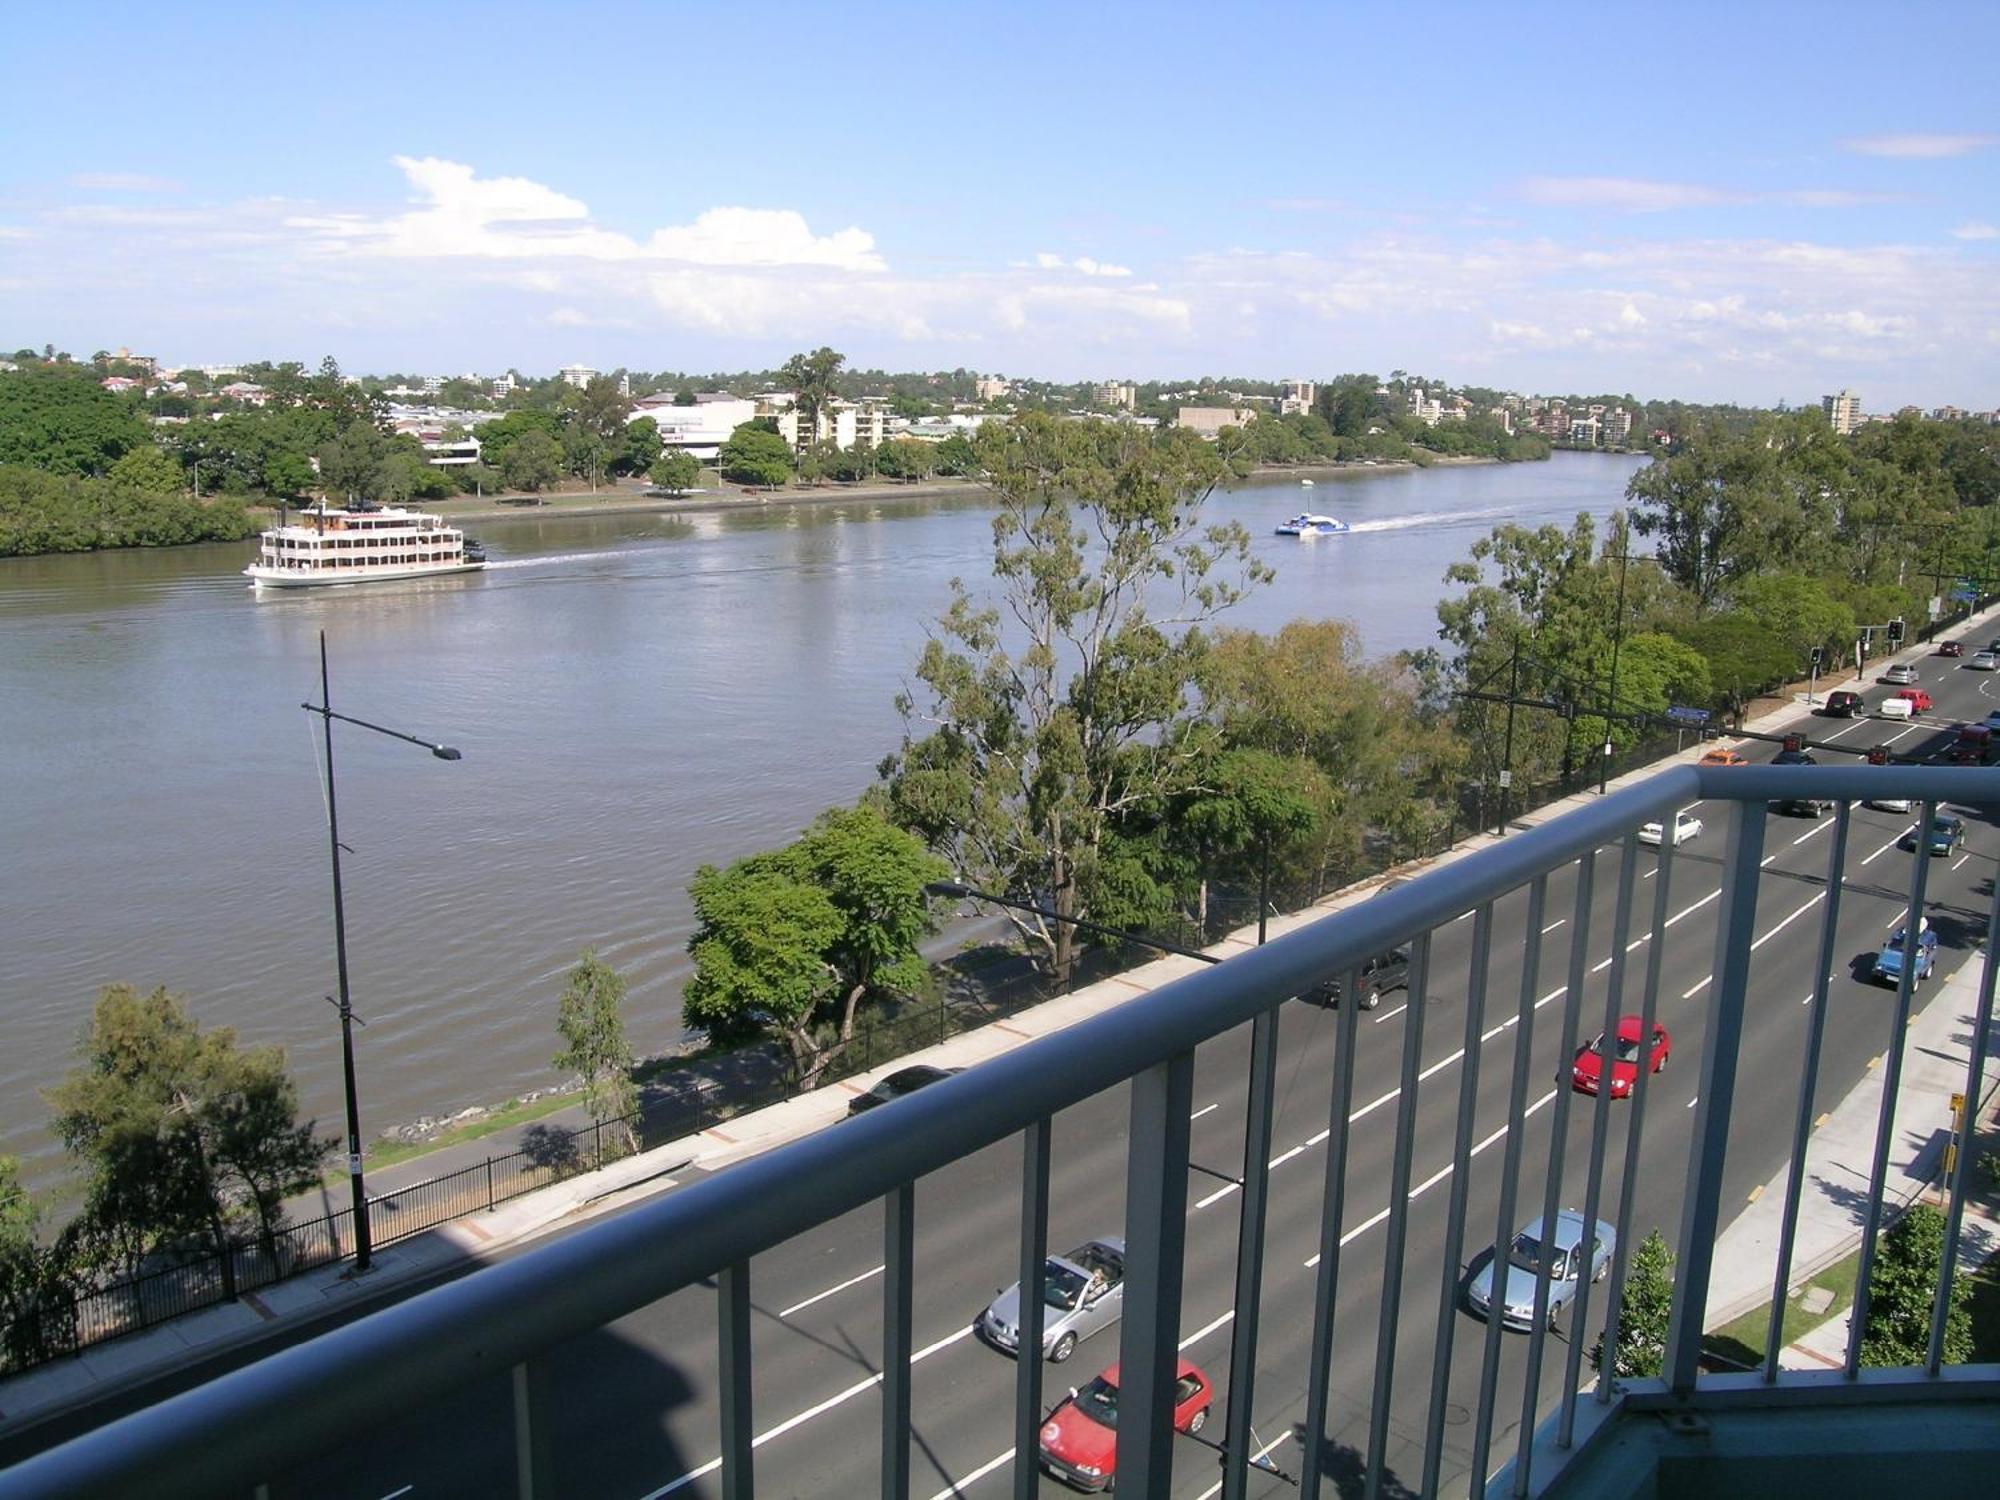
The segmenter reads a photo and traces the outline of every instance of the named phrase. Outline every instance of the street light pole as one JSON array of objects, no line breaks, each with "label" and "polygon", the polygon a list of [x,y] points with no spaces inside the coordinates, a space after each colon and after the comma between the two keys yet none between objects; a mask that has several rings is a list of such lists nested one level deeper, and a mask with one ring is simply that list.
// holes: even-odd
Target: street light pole
[{"label": "street light pole", "polygon": [[1600,762],[1600,797],[1606,793],[1608,782],[1608,770],[1612,754],[1612,715],[1616,710],[1617,679],[1624,629],[1626,572],[1630,554],[1621,550],[1618,559],[1620,566],[1614,630],[1614,642],[1605,712],[1605,735]]},{"label": "street light pole", "polygon": [[341,1020],[348,1170],[350,1180],[355,1246],[355,1275],[370,1269],[372,1246],[365,1190],[352,1036],[353,1023],[344,911],[344,901],[333,748],[331,724],[337,719],[428,748],[437,759],[462,759],[459,750],[334,712],[330,706],[330,678],[325,631],[319,637],[323,697],[320,704],[303,703],[302,709],[321,716],[324,734],[328,823],[333,890],[338,996],[336,1006]]}]

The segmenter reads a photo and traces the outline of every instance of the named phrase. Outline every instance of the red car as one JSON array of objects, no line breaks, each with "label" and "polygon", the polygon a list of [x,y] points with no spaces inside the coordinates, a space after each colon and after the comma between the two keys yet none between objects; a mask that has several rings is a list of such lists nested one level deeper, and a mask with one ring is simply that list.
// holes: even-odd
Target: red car
[{"label": "red car", "polygon": [[1957,641],[1945,641],[1938,646],[1936,654],[1941,657],[1958,658],[1963,656],[1963,644]]},{"label": "red car", "polygon": [[1891,696],[1909,701],[1916,712],[1929,712],[1933,707],[1933,699],[1927,691],[1919,688],[1902,688]]},{"label": "red car", "polygon": [[[1629,1097],[1636,1083],[1641,1033],[1641,1017],[1629,1015],[1621,1018],[1617,1030],[1616,1056],[1613,1061],[1610,1093],[1612,1098]],[[1592,1094],[1598,1093],[1602,1074],[1604,1038],[1601,1034],[1578,1050],[1573,1063],[1571,1081],[1577,1091]],[[1664,1070],[1669,1060],[1671,1043],[1667,1028],[1656,1022],[1653,1028],[1653,1040],[1649,1058],[1649,1070],[1656,1074]]]},{"label": "red car", "polygon": [[[1064,1400],[1051,1413],[1038,1435],[1042,1467],[1077,1488],[1093,1492],[1111,1487],[1115,1480],[1117,1411],[1120,1367],[1115,1364]],[[1204,1371],[1184,1357],[1179,1362],[1173,1424],[1176,1431],[1196,1433],[1204,1426],[1212,1400],[1212,1385]]]}]

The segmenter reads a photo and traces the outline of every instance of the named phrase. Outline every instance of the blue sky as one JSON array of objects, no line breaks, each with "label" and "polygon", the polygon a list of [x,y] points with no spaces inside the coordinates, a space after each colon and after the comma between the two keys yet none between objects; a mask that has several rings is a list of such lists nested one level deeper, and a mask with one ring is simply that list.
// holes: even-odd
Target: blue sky
[{"label": "blue sky", "polygon": [[1867,406],[2000,406],[2000,95],[1991,82],[2000,6],[1939,4],[1082,6],[585,4],[18,7],[0,61],[0,346],[133,347],[177,363],[336,355],[349,369],[741,368],[829,342],[862,366],[970,368],[1053,378],[1413,370],[1463,383],[1771,403],[1853,386]]}]

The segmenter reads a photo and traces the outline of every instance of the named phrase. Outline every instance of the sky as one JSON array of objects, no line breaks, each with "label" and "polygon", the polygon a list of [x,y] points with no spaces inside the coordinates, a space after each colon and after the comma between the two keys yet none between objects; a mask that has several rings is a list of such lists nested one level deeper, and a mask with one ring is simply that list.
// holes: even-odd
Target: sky
[{"label": "sky", "polygon": [[216,4],[16,7],[0,54],[0,348],[135,349],[176,365],[336,357],[348,371],[548,374],[562,364],[680,370],[763,368],[825,343],[866,369],[968,369],[1053,380],[1410,373],[1506,389],[1796,405],[1851,386],[1867,410],[2000,404],[2000,4],[1400,4],[608,4]]}]

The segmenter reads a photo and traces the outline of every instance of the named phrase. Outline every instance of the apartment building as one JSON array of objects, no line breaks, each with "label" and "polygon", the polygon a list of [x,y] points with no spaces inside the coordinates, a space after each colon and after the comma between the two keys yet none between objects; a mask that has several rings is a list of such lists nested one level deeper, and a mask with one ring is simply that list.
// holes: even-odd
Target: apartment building
[{"label": "apartment building", "polygon": [[1822,398],[1822,406],[1830,424],[1836,433],[1843,435],[1851,434],[1861,419],[1859,397],[1849,389],[1843,389],[1840,393],[1827,395]]}]

